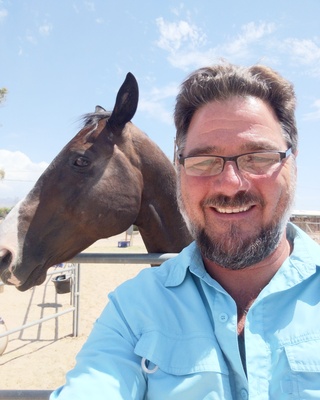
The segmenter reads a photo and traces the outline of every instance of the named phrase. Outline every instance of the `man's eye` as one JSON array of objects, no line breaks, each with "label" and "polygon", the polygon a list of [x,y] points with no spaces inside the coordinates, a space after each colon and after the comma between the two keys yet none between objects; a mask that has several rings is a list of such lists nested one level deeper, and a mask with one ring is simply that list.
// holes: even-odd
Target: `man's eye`
[{"label": "man's eye", "polygon": [[249,156],[248,162],[258,164],[266,164],[266,165],[275,163],[276,161],[277,163],[277,157],[272,156],[274,155],[267,156],[269,155],[262,155],[264,156],[258,155],[254,155],[250,157]]},{"label": "man's eye", "polygon": [[196,162],[193,166],[194,168],[205,169],[212,166],[213,165],[213,161],[210,159],[205,159],[207,160],[202,160],[198,162]]}]

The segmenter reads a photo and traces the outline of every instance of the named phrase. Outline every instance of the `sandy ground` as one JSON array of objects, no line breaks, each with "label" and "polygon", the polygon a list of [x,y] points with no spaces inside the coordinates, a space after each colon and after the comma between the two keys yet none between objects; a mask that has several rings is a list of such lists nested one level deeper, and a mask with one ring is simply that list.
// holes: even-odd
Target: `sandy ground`
[{"label": "sandy ground", "polygon": [[[136,275],[141,269],[150,267],[148,265],[96,264],[82,264],[80,268],[80,304],[79,333],[77,337],[72,336],[73,330],[73,311],[61,316],[12,334],[8,338],[8,343],[4,352],[0,357],[0,369],[1,373],[0,390],[15,390],[19,389],[30,390],[51,390],[63,384],[66,372],[73,367],[76,355],[82,346],[91,330],[93,324],[107,303],[107,294],[124,281]],[[70,309],[71,294],[57,294],[52,280],[53,276],[49,276],[44,284],[24,292],[20,292],[12,286],[5,286],[3,291],[0,295],[0,315],[4,321],[6,328],[10,330],[57,312]],[[147,253],[140,235],[136,233],[132,238],[131,246],[124,248],[118,248],[118,240],[125,240],[125,234],[120,235],[107,239],[100,240],[86,250],[88,252],[115,253]],[[0,325],[0,330],[4,327]]]}]

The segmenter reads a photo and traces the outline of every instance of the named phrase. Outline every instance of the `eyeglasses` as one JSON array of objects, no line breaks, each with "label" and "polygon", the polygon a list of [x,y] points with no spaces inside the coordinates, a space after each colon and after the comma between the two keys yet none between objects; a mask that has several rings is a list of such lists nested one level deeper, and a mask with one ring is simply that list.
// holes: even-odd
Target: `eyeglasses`
[{"label": "eyeglasses", "polygon": [[273,172],[280,166],[281,162],[292,154],[291,147],[284,152],[278,151],[270,151],[252,152],[230,157],[211,155],[190,156],[184,157],[180,154],[178,156],[179,163],[184,166],[186,174],[192,176],[214,176],[219,174],[222,172],[227,161],[234,161],[239,171],[243,171],[255,175],[261,175]]}]

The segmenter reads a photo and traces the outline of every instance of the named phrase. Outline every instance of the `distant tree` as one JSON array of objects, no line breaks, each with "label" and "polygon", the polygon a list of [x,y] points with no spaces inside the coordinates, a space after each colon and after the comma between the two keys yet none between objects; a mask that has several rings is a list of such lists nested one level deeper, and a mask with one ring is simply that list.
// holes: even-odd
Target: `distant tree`
[{"label": "distant tree", "polygon": [[1,88],[0,91],[0,102],[1,104],[4,100],[5,101],[6,96],[8,92],[6,88]]},{"label": "distant tree", "polygon": [[[0,88],[0,103],[4,101],[5,99],[6,93],[7,95],[7,90],[6,88],[2,88],[1,90]],[[0,168],[0,182],[5,176],[5,172],[3,168]]]},{"label": "distant tree", "polygon": [[[0,88],[0,104],[4,102],[7,94],[8,92],[6,88]],[[1,123],[0,126],[1,128]]]},{"label": "distant tree", "polygon": [[3,219],[4,219],[11,209],[12,208],[4,207],[0,207],[0,220]]}]

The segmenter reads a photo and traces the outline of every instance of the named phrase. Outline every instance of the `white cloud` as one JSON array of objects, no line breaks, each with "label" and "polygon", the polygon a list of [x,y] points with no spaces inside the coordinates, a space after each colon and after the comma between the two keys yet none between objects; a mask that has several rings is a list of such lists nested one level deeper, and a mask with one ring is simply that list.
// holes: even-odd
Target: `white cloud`
[{"label": "white cloud", "polygon": [[[262,59],[271,64],[278,64],[282,62],[290,63],[296,67],[305,66],[300,72],[316,77],[320,77],[320,41],[317,37],[310,39],[285,38],[282,40],[277,39],[274,34],[277,28],[275,23],[262,21],[258,22],[249,22],[241,27],[238,35],[227,38],[216,46],[207,47],[207,37],[198,26],[192,23],[181,20],[174,22],[167,22],[161,17],[156,20],[159,32],[159,38],[156,45],[168,53],[167,57],[170,64],[174,67],[185,71],[205,65],[211,64],[222,59],[226,59],[236,63],[256,62]],[[273,58],[268,58],[271,53]],[[316,112],[309,115],[314,116]]]},{"label": "white cloud", "polygon": [[249,45],[257,43],[266,36],[272,34],[275,30],[275,24],[271,23],[260,22],[259,24],[253,23],[255,22],[251,22],[241,27],[241,32],[236,39],[231,40],[220,47],[229,55],[233,55],[244,54],[249,51]]},{"label": "white cloud", "polygon": [[95,3],[92,1],[87,1],[89,0],[85,1],[84,0],[84,5],[86,9],[92,12],[95,11]]},{"label": "white cloud", "polygon": [[191,67],[192,68],[196,68],[214,63],[218,58],[221,58],[221,54],[218,49],[213,48],[202,52],[198,50],[184,52],[171,54],[168,57],[170,64],[175,67],[185,71],[189,71]]},{"label": "white cloud", "polygon": [[26,34],[26,41],[34,45],[38,44],[37,43],[37,40],[35,36],[34,36],[30,30],[28,30]]},{"label": "white cloud", "polygon": [[13,202],[24,198],[34,185],[37,180],[42,173],[47,168],[48,164],[44,162],[38,163],[34,163],[23,153],[18,151],[12,152],[4,149],[0,149],[0,169],[4,171],[4,179],[0,180],[0,203],[2,206],[5,201]]},{"label": "white cloud", "polygon": [[250,22],[242,27],[243,35],[242,35],[246,40],[246,41],[250,43],[250,42],[258,40],[267,35],[269,35],[275,31],[277,26],[273,23],[260,22],[259,24],[253,23],[255,22]]},{"label": "white cloud", "polygon": [[305,120],[320,120],[320,99],[318,99],[312,104],[312,108],[316,109],[315,110],[315,111],[305,114],[304,117]]},{"label": "white cloud", "polygon": [[53,28],[52,24],[48,23],[46,23],[42,25],[39,28],[39,32],[41,36],[48,36],[51,32]]},{"label": "white cloud", "polygon": [[8,11],[5,9],[0,9],[0,23],[1,23],[5,20],[8,15]]},{"label": "white cloud", "polygon": [[170,125],[173,123],[172,114],[172,113],[168,111],[165,105],[160,102],[150,100],[142,99],[141,99],[139,103],[139,109],[144,112],[148,114],[149,116],[155,120],[158,120]]},{"label": "white cloud", "polygon": [[300,39],[289,38],[284,41],[284,47],[286,51],[290,54],[292,58],[299,62],[301,64],[312,64],[316,62],[320,62],[320,47],[315,41],[308,39],[304,39],[300,40]]},{"label": "white cloud", "polygon": [[169,98],[175,96],[177,93],[177,88],[175,84],[170,84],[163,87],[161,89],[157,88],[153,88],[151,92],[150,91],[150,96],[155,100],[161,100]]},{"label": "white cloud", "polygon": [[168,107],[165,101],[173,99],[177,93],[177,87],[175,84],[171,84],[161,88],[162,89],[154,88],[149,92],[146,97],[145,94],[139,101],[139,111],[146,113],[152,118],[160,121],[167,124],[172,125],[173,121],[172,116],[172,112],[168,111]]},{"label": "white cloud", "polygon": [[319,39],[304,39],[288,38],[278,45],[279,50],[286,55],[293,65],[298,66],[304,66],[303,72],[312,76],[320,77],[320,44]]},{"label": "white cloud", "polygon": [[156,19],[156,23],[158,27],[160,33],[160,37],[157,44],[160,48],[169,52],[170,53],[176,52],[182,48],[182,46],[186,46],[189,49],[194,49],[202,46],[206,41],[206,35],[196,26],[186,21],[182,20],[175,22],[167,22],[161,17]]},{"label": "white cloud", "polygon": [[254,44],[263,45],[265,39],[275,31],[276,27],[274,23],[269,23],[263,22],[257,23],[251,22],[241,27],[241,32],[236,38],[232,38],[214,47],[203,49],[207,42],[206,35],[195,25],[185,21],[171,22],[164,21],[162,17],[156,20],[159,31],[160,37],[157,43],[158,46],[169,53],[168,58],[170,64],[177,68],[186,70],[215,62],[217,59],[226,58],[236,60],[252,56],[251,48]]}]

